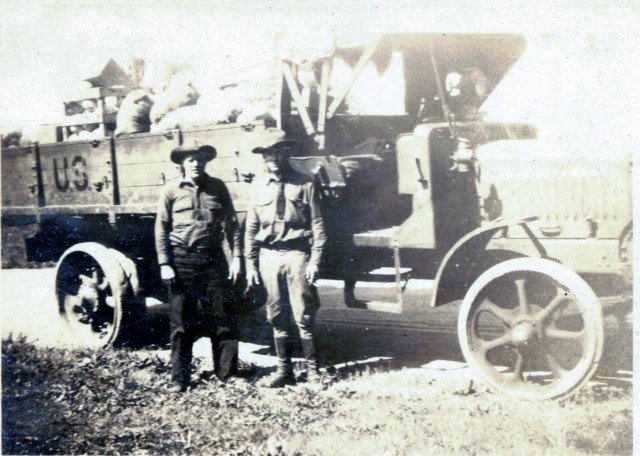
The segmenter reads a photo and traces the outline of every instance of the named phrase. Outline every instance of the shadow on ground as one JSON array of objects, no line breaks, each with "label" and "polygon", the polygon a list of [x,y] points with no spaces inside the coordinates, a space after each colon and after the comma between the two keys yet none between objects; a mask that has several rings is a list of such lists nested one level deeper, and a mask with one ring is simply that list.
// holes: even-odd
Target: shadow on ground
[{"label": "shadow on ground", "polygon": [[[455,328],[435,331],[398,329],[391,322],[388,326],[380,325],[370,327],[345,323],[319,322],[317,329],[317,342],[322,364],[328,367],[334,367],[336,372],[342,376],[365,371],[375,370],[390,371],[423,366],[437,360],[451,361],[455,363],[464,363]],[[632,385],[632,331],[621,330],[613,331],[609,328],[600,365],[592,380],[614,388],[629,389]],[[263,313],[259,312],[239,317],[241,340],[256,348],[251,355],[263,355],[263,359],[270,358],[270,362],[261,367],[259,377],[274,369],[275,357],[270,328]],[[162,305],[151,309],[144,321],[134,327],[133,333],[137,335],[132,345],[137,348],[162,347],[168,349],[169,325],[167,307]],[[303,358],[297,337],[294,341],[294,357]]]}]

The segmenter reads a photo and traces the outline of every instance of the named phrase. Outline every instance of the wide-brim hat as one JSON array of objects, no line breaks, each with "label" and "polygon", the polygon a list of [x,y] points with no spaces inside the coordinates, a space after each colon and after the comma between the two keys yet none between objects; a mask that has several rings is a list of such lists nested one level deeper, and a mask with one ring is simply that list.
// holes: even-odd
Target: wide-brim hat
[{"label": "wide-brim hat", "polygon": [[197,154],[204,154],[207,161],[211,161],[216,157],[217,153],[216,149],[210,145],[203,145],[196,142],[189,142],[175,148],[171,151],[170,160],[177,164],[181,164],[188,155]]},{"label": "wide-brim hat", "polygon": [[260,140],[260,145],[252,150],[252,153],[261,154],[271,150],[282,150],[288,153],[298,149],[301,145],[300,141],[289,139],[284,131],[276,128],[268,128],[261,133]]}]

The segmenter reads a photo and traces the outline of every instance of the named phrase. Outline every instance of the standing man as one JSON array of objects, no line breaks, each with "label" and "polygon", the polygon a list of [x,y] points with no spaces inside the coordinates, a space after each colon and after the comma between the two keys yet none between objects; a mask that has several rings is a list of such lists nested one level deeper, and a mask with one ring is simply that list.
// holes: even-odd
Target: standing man
[{"label": "standing man", "polygon": [[[182,176],[166,184],[159,199],[155,230],[156,246],[162,281],[169,286],[170,311],[172,380],[176,391],[185,391],[189,385],[193,343],[204,329],[211,339],[215,374],[221,381],[237,373],[238,353],[238,340],[234,323],[226,308],[234,304],[229,301],[230,280],[235,282],[240,273],[242,252],[240,231],[232,202],[227,188],[221,180],[210,176],[205,171],[205,164],[216,157],[216,149],[211,146],[192,143],[175,148],[171,153],[171,161],[181,166]],[[233,253],[233,261],[229,269],[222,245],[225,236]]]},{"label": "standing man", "polygon": [[288,160],[291,151],[299,146],[299,142],[286,140],[284,131],[267,128],[262,147],[254,148],[253,153],[261,153],[268,172],[266,178],[256,181],[251,190],[250,204],[247,215],[245,240],[246,246],[247,282],[250,286],[259,284],[262,279],[267,292],[267,317],[273,327],[275,348],[278,358],[278,369],[268,381],[268,387],[277,388],[295,384],[291,355],[290,337],[293,321],[298,327],[307,368],[307,380],[318,383],[319,379],[314,340],[314,324],[319,301],[315,285],[326,236],[315,187],[311,180],[291,169]]}]

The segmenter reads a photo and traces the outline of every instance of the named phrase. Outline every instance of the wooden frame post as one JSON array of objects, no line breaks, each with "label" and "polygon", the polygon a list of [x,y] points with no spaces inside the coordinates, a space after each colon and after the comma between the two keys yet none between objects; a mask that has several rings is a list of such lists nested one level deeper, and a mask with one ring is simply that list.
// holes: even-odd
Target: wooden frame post
[{"label": "wooden frame post", "polygon": [[318,134],[317,139],[320,151],[325,149],[325,128],[327,109],[327,102],[329,83],[331,62],[329,58],[328,58],[323,61],[321,77],[320,95],[317,130]]}]

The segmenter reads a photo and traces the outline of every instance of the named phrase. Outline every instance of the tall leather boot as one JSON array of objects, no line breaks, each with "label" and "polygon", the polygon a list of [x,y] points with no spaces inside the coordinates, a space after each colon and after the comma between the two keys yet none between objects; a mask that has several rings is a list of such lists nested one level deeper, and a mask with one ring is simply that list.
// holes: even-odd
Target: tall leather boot
[{"label": "tall leather boot", "polygon": [[291,360],[290,347],[288,337],[274,337],[275,348],[278,359],[278,366],[276,372],[267,379],[267,386],[270,388],[281,388],[287,385],[295,385],[296,383],[295,377],[293,371],[293,365]]},{"label": "tall leather boot", "polygon": [[303,353],[307,370],[307,383],[317,384],[321,383],[317,358],[317,354],[315,346],[314,339],[305,337],[306,338],[301,338]]}]

